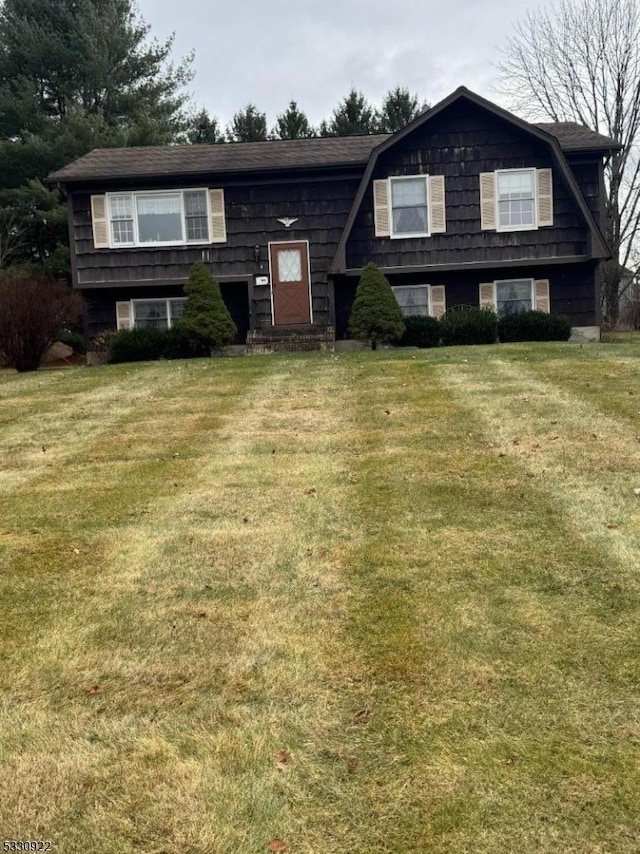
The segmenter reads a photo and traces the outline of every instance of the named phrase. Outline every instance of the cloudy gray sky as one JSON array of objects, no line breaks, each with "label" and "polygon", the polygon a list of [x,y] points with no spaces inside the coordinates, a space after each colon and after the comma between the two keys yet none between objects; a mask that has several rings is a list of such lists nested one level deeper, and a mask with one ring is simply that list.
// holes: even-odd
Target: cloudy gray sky
[{"label": "cloudy gray sky", "polygon": [[522,4],[514,0],[311,0],[137,0],[141,13],[159,39],[176,32],[176,57],[196,49],[196,77],[191,87],[196,101],[226,123],[235,111],[251,100],[267,113],[269,126],[293,97],[315,123],[321,121],[353,85],[364,92],[370,101],[377,102],[392,85],[405,85],[433,104],[461,84],[499,102],[495,87],[495,53],[525,10],[542,5],[542,0]]}]

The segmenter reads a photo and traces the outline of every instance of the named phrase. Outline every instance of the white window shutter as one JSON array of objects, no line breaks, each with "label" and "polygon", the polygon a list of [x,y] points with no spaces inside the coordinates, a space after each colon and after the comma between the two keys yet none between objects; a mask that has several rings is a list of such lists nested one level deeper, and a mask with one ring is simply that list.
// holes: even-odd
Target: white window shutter
[{"label": "white window shutter", "polygon": [[535,303],[534,307],[536,311],[548,313],[550,312],[550,285],[549,280],[535,280]]},{"label": "white window shutter", "polygon": [[129,301],[120,301],[116,303],[116,313],[117,329],[120,330],[130,329],[132,327],[131,316],[131,306]]},{"label": "white window shutter", "polygon": [[495,230],[497,226],[496,183],[496,176],[494,172],[480,174],[480,196],[481,218],[481,230]]},{"label": "white window shutter", "polygon": [[430,286],[430,315],[438,319],[446,312],[446,301],[445,286]]},{"label": "white window shutter", "polygon": [[496,310],[495,283],[491,282],[492,283],[481,283],[479,287],[479,305],[481,309],[489,309]]},{"label": "white window shutter", "polygon": [[209,201],[211,228],[211,243],[225,243],[227,239],[225,210],[224,189],[210,189],[208,195]]},{"label": "white window shutter", "polygon": [[429,176],[429,231],[433,234],[446,232],[446,214],[445,191],[445,179],[442,174],[441,176]]},{"label": "white window shutter", "polygon": [[109,248],[109,225],[107,215],[107,200],[106,195],[93,195],[91,198],[91,209],[93,236],[94,248],[98,249],[103,248]]},{"label": "white window shutter", "polygon": [[375,180],[373,183],[375,236],[380,237],[385,237],[390,236],[389,192],[389,182],[385,179],[383,180]]},{"label": "white window shutter", "polygon": [[536,170],[537,182],[537,218],[539,227],[549,226],[553,226],[553,193],[552,170],[548,168]]}]

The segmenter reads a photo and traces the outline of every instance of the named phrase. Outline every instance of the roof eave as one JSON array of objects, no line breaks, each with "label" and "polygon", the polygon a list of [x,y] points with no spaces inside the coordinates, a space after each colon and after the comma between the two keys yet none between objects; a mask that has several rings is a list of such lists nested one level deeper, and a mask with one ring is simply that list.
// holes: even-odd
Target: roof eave
[{"label": "roof eave", "polygon": [[264,174],[280,174],[296,172],[322,172],[339,171],[349,169],[365,169],[369,158],[361,160],[343,161],[328,164],[296,165],[272,167],[258,166],[254,168],[238,169],[202,169],[194,171],[180,172],[175,171],[146,173],[130,173],[126,172],[110,175],[96,174],[77,176],[65,176],[58,173],[53,173],[44,179],[44,183],[51,185],[56,184],[60,185],[83,184],[120,181],[175,179],[187,179],[205,175],[216,176],[234,176]]}]

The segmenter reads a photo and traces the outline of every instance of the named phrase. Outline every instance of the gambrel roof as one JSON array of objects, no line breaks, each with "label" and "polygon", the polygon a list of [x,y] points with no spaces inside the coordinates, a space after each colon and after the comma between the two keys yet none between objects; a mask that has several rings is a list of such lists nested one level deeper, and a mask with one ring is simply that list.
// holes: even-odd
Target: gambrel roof
[{"label": "gambrel roof", "polygon": [[[54,183],[66,183],[151,177],[176,177],[194,175],[336,168],[366,166],[373,150],[404,135],[404,130],[394,135],[386,134],[269,141],[248,143],[206,144],[96,149],[50,175],[48,181]],[[574,122],[530,124],[518,118],[521,127],[539,130],[554,138],[564,153],[590,152],[604,154],[621,147],[615,141]],[[447,102],[469,91],[462,87],[434,108],[422,114],[410,127],[427,120]],[[500,109],[481,99],[484,104]]]},{"label": "gambrel roof", "polygon": [[[396,145],[416,130],[426,125],[442,112],[458,101],[466,100],[536,138],[548,145],[555,165],[567,184],[588,227],[591,237],[591,258],[598,259],[610,257],[610,253],[603,235],[581,192],[575,177],[569,166],[558,137],[547,130],[547,125],[534,125],[523,120],[469,90],[465,87],[459,87],[450,95],[422,114],[400,131],[388,137],[373,149],[332,262],[329,272],[336,273],[346,272],[346,245],[365,193],[371,181],[378,159],[383,153]],[[567,137],[572,139],[574,146],[580,134],[576,129],[582,126],[570,122]],[[609,150],[617,150],[622,146],[595,133],[595,137],[608,140]],[[558,125],[554,123],[553,127],[557,130]]]}]

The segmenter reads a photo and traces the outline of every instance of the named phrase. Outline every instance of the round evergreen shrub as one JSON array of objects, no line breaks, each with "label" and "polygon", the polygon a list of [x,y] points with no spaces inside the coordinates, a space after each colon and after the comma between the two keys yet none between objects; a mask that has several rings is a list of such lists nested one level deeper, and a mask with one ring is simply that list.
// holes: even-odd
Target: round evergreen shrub
[{"label": "round evergreen shrub", "polygon": [[571,323],[565,316],[561,315],[536,311],[530,311],[505,315],[498,320],[498,334],[501,342],[567,341],[571,334]]},{"label": "round evergreen shrub", "polygon": [[349,322],[349,332],[355,339],[370,342],[373,350],[381,342],[398,342],[406,330],[402,313],[388,280],[375,264],[369,262],[363,271],[358,284]]},{"label": "round evergreen shrub", "polygon": [[485,308],[481,309],[473,306],[462,306],[452,308],[444,314],[440,320],[440,327],[442,343],[448,345],[492,344],[497,341],[497,332],[498,318],[494,311]]},{"label": "round evergreen shrub", "polygon": [[422,348],[436,347],[440,343],[441,329],[439,321],[435,317],[415,315],[404,317],[405,332],[400,341],[400,346],[410,346]]},{"label": "round evergreen shrub", "polygon": [[202,262],[197,262],[192,266],[189,279],[184,289],[187,297],[184,313],[178,324],[178,328],[190,341],[194,351],[209,353],[221,349],[233,341],[237,333],[237,328],[223,300],[219,284]]}]

